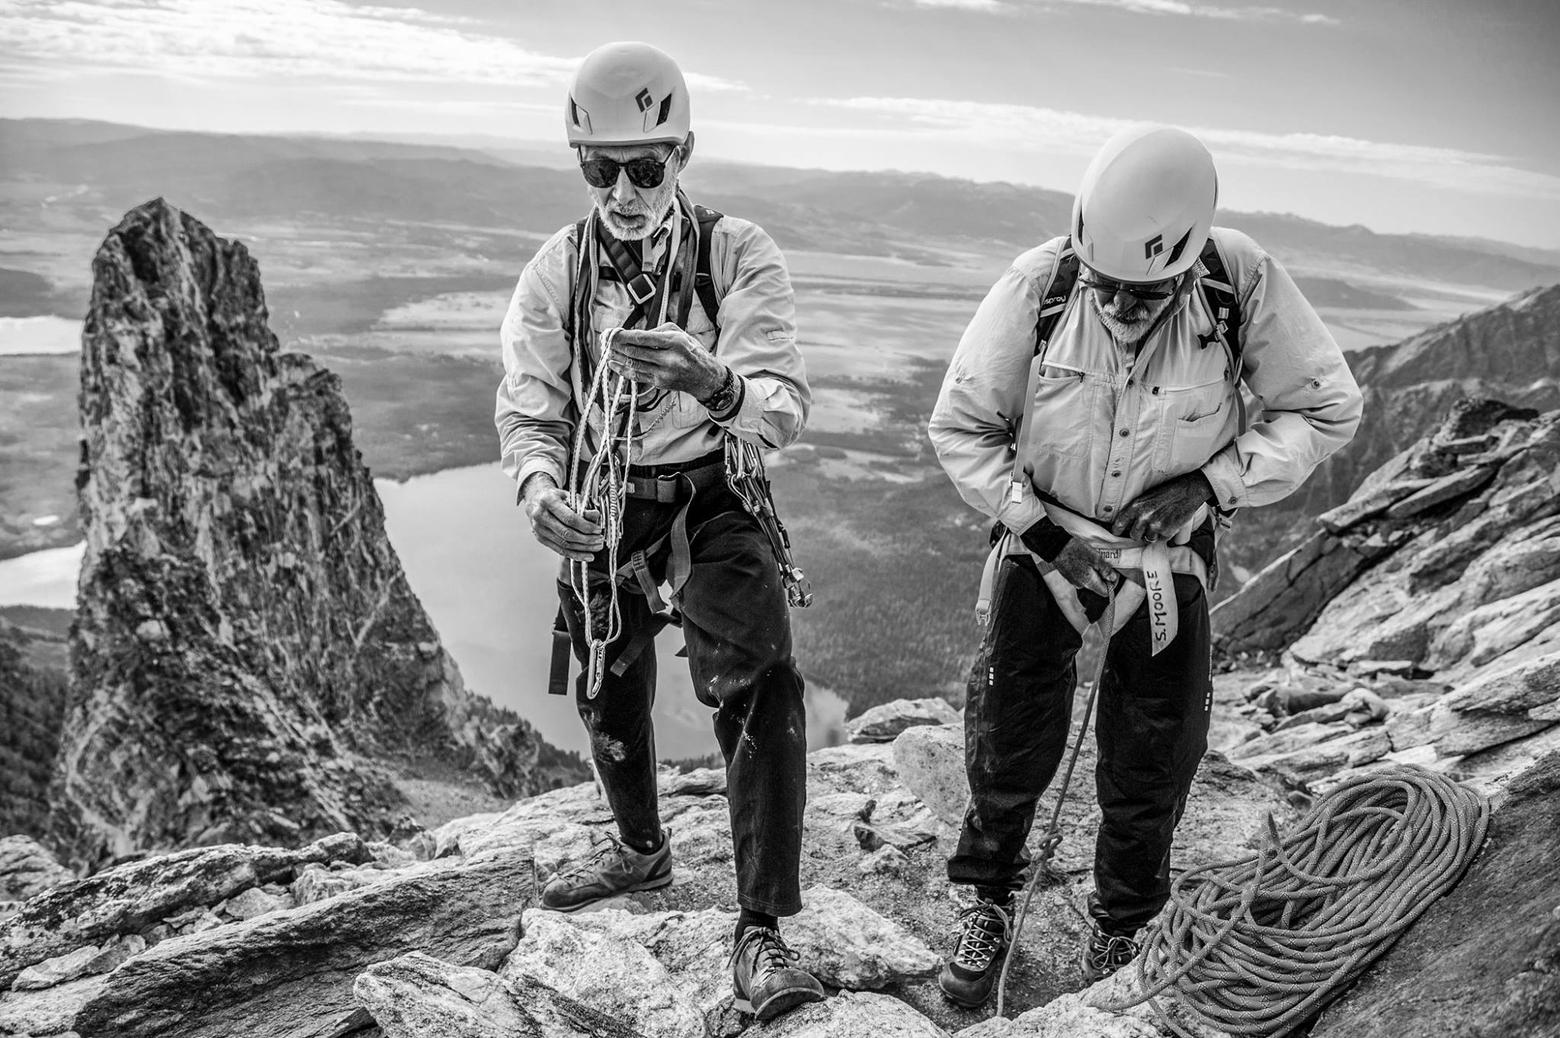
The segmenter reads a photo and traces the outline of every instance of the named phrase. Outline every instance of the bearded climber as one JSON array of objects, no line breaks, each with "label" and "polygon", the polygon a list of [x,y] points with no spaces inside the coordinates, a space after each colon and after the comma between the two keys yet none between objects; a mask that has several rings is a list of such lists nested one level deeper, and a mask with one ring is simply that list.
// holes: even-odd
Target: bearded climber
[{"label": "bearded climber", "polygon": [[[1099,689],[1097,790],[1101,814],[1081,971],[1092,983],[1135,957],[1138,932],[1167,902],[1171,842],[1206,743],[1212,697],[1207,591],[1216,571],[1214,528],[1233,509],[1276,502],[1295,490],[1322,460],[1350,441],[1360,420],[1362,396],[1337,345],[1284,269],[1243,233],[1212,226],[1218,184],[1212,157],[1195,137],[1176,128],[1129,129],[1110,140],[1090,164],[1075,202],[1070,233],[1020,255],[979,306],[953,357],[928,429],[941,463],[965,500],[999,522],[989,623],[969,683],[964,724],[970,799],[948,878],[974,887],[976,900],[961,916],[956,946],[939,979],[952,1001],[974,1007],[987,999],[1011,943],[1011,900],[1030,862],[1025,846],[1039,798],[1056,773],[1067,739],[1081,630],[1110,610],[1115,616]],[[1248,429],[1242,382],[1258,401]]]},{"label": "bearded climber", "polygon": [[496,420],[505,470],[515,479],[534,537],[565,560],[559,591],[567,642],[583,668],[574,692],[618,833],[545,884],[541,905],[567,913],[626,892],[662,888],[672,881],[672,840],[659,819],[651,709],[655,688],[654,634],[674,616],[661,602],[658,586],[668,584],[686,642],[695,694],[714,714],[714,730],[726,764],[739,907],[732,962],[736,1006],[765,1020],[824,994],[780,936],[777,919],[800,911],[799,867],[805,788],[804,683],[792,657],[787,597],[773,537],[731,469],[798,438],[809,412],[810,392],[795,339],[793,295],[783,257],[769,236],[755,224],[691,205],[677,184],[693,153],[688,90],[674,59],[645,43],[613,43],[588,54],[569,88],[564,121],[593,205],[588,219],[555,233],[524,269],[501,328],[505,376],[497,392]]}]

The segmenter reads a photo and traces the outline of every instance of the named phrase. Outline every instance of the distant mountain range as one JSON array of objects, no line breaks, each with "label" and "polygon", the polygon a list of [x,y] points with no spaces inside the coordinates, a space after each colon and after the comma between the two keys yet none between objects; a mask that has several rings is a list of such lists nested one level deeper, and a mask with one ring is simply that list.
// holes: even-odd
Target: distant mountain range
[{"label": "distant mountain range", "polygon": [[[0,190],[10,226],[39,229],[40,210],[80,210],[99,228],[126,208],[158,195],[218,223],[267,219],[428,223],[468,228],[474,233],[548,233],[580,216],[584,189],[573,171],[551,165],[522,165],[496,152],[472,148],[350,138],[246,136],[159,130],[85,121],[0,120]],[[971,252],[995,261],[1066,229],[1072,199],[1067,193],[1007,183],[980,183],[927,174],[822,171],[696,160],[685,177],[689,188],[703,203],[759,221],[787,249],[908,258],[931,264],[956,262]],[[1285,263],[1312,274],[1373,272],[1425,285],[1480,287],[1493,297],[1560,281],[1560,253],[1464,237],[1379,234],[1361,226],[1338,227],[1284,214],[1223,212],[1219,222],[1247,231]],[[533,162],[544,154],[518,145],[511,156]]]}]

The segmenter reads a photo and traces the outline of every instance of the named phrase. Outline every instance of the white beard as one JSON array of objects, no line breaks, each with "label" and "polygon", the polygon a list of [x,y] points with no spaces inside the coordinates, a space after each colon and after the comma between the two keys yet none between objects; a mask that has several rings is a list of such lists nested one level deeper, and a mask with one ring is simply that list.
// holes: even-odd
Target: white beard
[{"label": "white beard", "polygon": [[643,204],[636,203],[628,212],[630,216],[648,214],[648,218],[640,221],[626,222],[607,205],[595,205],[603,225],[612,236],[621,241],[636,241],[648,239],[663,223],[675,202],[676,180],[669,176]]},{"label": "white beard", "polygon": [[1154,301],[1136,301],[1127,308],[1117,308],[1114,299],[1105,304],[1100,304],[1092,291],[1089,297],[1096,313],[1119,347],[1136,346],[1142,342],[1158,318],[1173,303],[1173,298]]}]

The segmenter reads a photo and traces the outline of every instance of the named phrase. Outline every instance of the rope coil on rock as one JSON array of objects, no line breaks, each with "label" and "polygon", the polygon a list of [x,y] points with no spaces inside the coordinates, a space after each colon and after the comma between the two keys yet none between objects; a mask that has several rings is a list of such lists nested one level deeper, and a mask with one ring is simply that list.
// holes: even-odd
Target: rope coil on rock
[{"label": "rope coil on rock", "polygon": [[[1417,765],[1392,770],[1349,778],[1320,799],[1286,836],[1280,834],[1270,814],[1263,845],[1251,856],[1188,870],[1175,880],[1165,912],[1148,934],[1137,962],[1140,997],[1108,1008],[1117,1011],[1148,1001],[1163,1027],[1183,1037],[1194,1034],[1175,1018],[1178,1012],[1233,1035],[1281,1038],[1310,1019],[1385,951],[1438,898],[1456,885],[1484,842],[1491,808],[1483,795]],[[1165,994],[1177,1004],[1175,1014],[1160,1003]]]}]

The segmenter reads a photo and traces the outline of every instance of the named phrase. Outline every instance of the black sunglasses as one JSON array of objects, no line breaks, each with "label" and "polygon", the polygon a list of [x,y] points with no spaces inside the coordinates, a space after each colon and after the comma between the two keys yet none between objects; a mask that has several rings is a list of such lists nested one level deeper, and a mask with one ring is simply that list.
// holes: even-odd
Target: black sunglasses
[{"label": "black sunglasses", "polygon": [[631,183],[640,188],[655,188],[663,182],[665,175],[665,165],[675,151],[660,159],[648,156],[635,158],[622,162],[610,158],[600,157],[580,160],[580,168],[587,183],[596,188],[610,188],[617,182],[620,171],[626,170]]},{"label": "black sunglasses", "polygon": [[1154,282],[1142,283],[1120,282],[1087,270],[1079,277],[1079,283],[1086,288],[1112,296],[1123,291],[1141,301],[1161,301],[1169,298],[1174,294],[1175,278]]}]

